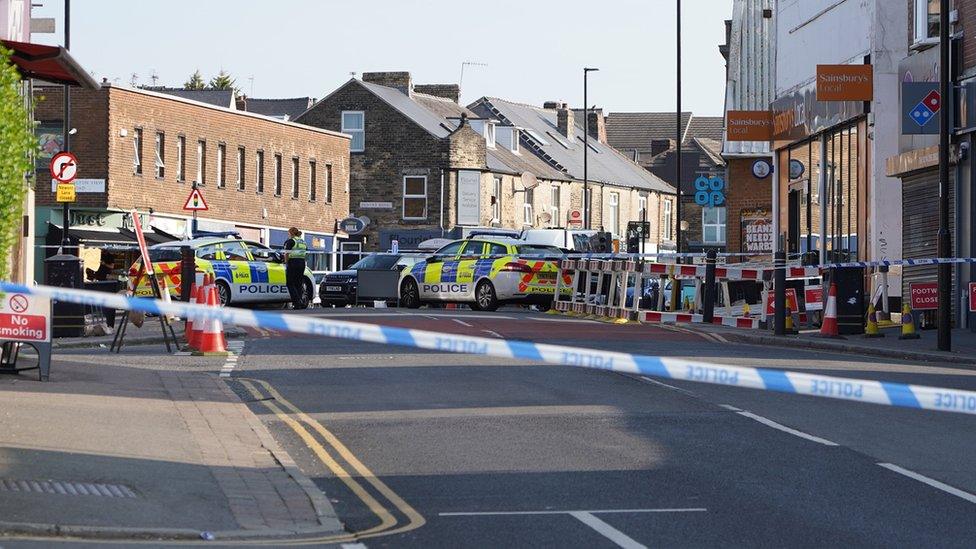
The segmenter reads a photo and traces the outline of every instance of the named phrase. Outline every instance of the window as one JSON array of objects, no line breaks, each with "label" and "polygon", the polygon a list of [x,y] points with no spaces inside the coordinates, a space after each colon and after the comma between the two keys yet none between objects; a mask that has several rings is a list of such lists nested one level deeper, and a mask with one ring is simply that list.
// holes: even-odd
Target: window
[{"label": "window", "polygon": [[206,163],[206,142],[203,140],[199,140],[197,148],[197,169],[196,182],[201,185],[205,185],[206,181],[206,171],[205,167]]},{"label": "window", "polygon": [[500,222],[501,210],[502,182],[502,177],[498,176],[495,176],[493,182],[492,199],[491,203],[492,211],[492,222],[496,223]]},{"label": "window", "polygon": [[508,248],[504,245],[492,243],[488,243],[487,255],[495,257],[499,257],[508,255]]},{"label": "window", "polygon": [[403,180],[403,219],[425,220],[427,217],[427,176],[406,176]]},{"label": "window", "polygon": [[237,162],[237,168],[236,181],[238,190],[243,191],[245,190],[245,164],[246,152],[244,147],[238,147]]},{"label": "window", "polygon": [[332,165],[326,164],[326,178],[325,199],[326,203],[331,204],[333,199],[333,174]]},{"label": "window", "polygon": [[196,257],[206,260],[217,260],[217,245],[211,245],[203,246],[197,249],[196,253]]},{"label": "window", "polygon": [[[461,248],[467,241],[458,241],[446,245],[433,254],[436,256],[456,256],[460,252]],[[418,179],[424,179],[423,177]]]},{"label": "window", "polygon": [[702,240],[706,243],[724,243],[726,240],[726,207],[707,207],[702,209]]},{"label": "window", "polygon": [[485,136],[486,144],[488,148],[495,148],[496,143],[495,138],[495,124],[489,122],[485,124]]},{"label": "window", "polygon": [[177,139],[177,181],[181,182],[185,181],[185,136],[180,135]]},{"label": "window", "polygon": [[317,184],[316,179],[316,162],[313,160],[309,160],[309,181],[310,185],[309,192],[309,201],[316,201],[316,188]]},{"label": "window", "polygon": [[133,165],[133,170],[135,174],[142,174],[142,156],[143,130],[140,128],[135,128],[133,139],[134,156]]},{"label": "window", "polygon": [[282,158],[280,154],[275,154],[274,157],[274,196],[281,196],[282,190]]},{"label": "window", "polygon": [[647,195],[639,195],[638,200],[638,208],[636,221],[645,221],[647,213]]},{"label": "window", "polygon": [[554,226],[560,226],[560,187],[556,185],[551,186],[550,203],[550,212],[551,218],[550,224]]},{"label": "window", "polygon": [[257,151],[256,156],[256,192],[260,194],[264,192],[264,151]]},{"label": "window", "polygon": [[165,137],[163,132],[157,132],[155,138],[155,176],[158,178],[163,178],[165,173],[165,166],[164,162],[165,152]]},{"label": "window", "polygon": [[217,184],[218,188],[224,188],[226,184],[225,175],[225,167],[226,145],[221,143],[222,144],[218,144],[217,155]]},{"label": "window", "polygon": [[299,195],[299,160],[297,157],[293,157],[292,162],[292,170],[291,197],[294,199],[298,199]]},{"label": "window", "polygon": [[672,200],[663,200],[662,239],[667,240],[673,240],[672,223]]},{"label": "window", "polygon": [[364,111],[343,111],[341,115],[341,132],[351,135],[350,152],[364,152],[365,146]]},{"label": "window", "polygon": [[225,256],[225,260],[234,261],[249,261],[244,245],[240,242],[226,242],[221,245]]},{"label": "window", "polygon": [[523,205],[523,224],[530,226],[534,224],[534,214],[533,210],[534,194],[534,190],[531,189],[526,190],[524,195],[525,201]]},{"label": "window", "polygon": [[619,201],[620,195],[616,192],[610,192],[608,198],[609,206],[608,225],[607,229],[612,233],[616,235],[620,235],[619,219],[620,221],[619,210]]},{"label": "window", "polygon": [[520,130],[517,128],[512,128],[511,133],[512,133],[511,140],[510,148],[511,152],[516,153],[514,154],[519,154],[519,146]]},{"label": "window", "polygon": [[915,11],[914,12],[914,41],[916,44],[925,43],[933,43],[938,41],[940,34],[940,0],[914,0]]}]

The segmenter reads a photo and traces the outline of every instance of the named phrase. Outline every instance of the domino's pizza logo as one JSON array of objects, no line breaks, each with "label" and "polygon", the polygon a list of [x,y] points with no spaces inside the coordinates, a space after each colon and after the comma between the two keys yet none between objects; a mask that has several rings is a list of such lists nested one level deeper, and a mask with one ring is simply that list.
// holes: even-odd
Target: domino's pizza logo
[{"label": "domino's pizza logo", "polygon": [[929,123],[941,109],[942,98],[938,91],[933,90],[921,101],[911,109],[909,116],[919,127],[923,127]]}]

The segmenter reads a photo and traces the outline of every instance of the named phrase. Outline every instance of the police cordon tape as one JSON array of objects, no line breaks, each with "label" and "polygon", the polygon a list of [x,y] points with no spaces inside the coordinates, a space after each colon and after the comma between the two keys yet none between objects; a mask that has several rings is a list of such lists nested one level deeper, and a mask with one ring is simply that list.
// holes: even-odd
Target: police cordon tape
[{"label": "police cordon tape", "polygon": [[84,290],[41,286],[27,286],[0,281],[0,291],[38,295],[58,301],[176,316],[191,319],[194,323],[215,319],[235,325],[383,344],[398,345],[423,349],[538,361],[552,364],[590,368],[671,379],[731,386],[900,407],[976,415],[976,391],[971,391],[880,381],[827,376],[791,371],[723,365],[682,359],[632,354],[550,344],[467,336],[299,315],[171,302]]}]

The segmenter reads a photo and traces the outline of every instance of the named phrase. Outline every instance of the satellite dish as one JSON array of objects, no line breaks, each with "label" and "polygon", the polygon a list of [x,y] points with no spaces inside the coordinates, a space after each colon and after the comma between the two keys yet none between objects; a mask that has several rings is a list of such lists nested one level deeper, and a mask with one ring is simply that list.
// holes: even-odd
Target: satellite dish
[{"label": "satellite dish", "polygon": [[521,174],[521,184],[525,190],[529,190],[533,189],[538,186],[539,182],[535,175],[530,172],[526,171]]},{"label": "satellite dish", "polygon": [[552,220],[552,216],[551,214],[547,212],[542,212],[539,217],[540,219],[543,223],[547,223],[551,221]]}]

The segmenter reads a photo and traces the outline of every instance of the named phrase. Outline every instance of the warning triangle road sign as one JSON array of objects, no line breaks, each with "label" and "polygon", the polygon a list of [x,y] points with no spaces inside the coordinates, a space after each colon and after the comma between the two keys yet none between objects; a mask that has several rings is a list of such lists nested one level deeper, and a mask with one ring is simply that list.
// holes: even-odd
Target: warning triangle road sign
[{"label": "warning triangle road sign", "polygon": [[187,198],[183,208],[184,210],[193,211],[199,211],[208,210],[208,207],[202,195],[198,189],[193,189]]}]

